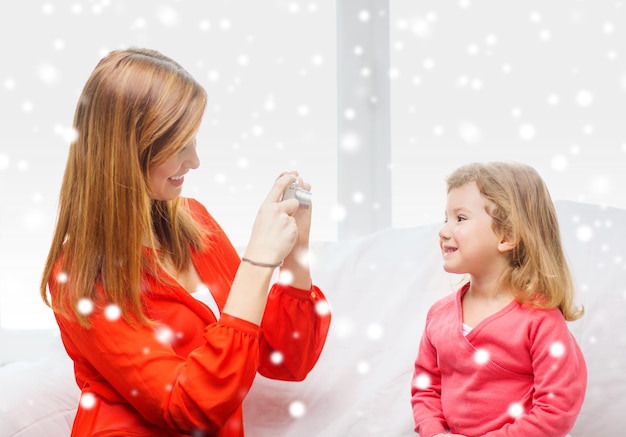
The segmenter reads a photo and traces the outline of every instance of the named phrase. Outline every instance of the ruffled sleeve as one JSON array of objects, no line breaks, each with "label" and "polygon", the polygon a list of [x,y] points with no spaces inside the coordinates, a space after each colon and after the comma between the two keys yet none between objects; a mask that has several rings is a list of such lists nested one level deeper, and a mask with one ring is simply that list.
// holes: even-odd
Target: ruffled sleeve
[{"label": "ruffled sleeve", "polygon": [[309,290],[303,290],[281,284],[274,284],[269,294],[266,308],[262,322],[261,337],[261,358],[259,372],[268,378],[299,381],[305,378],[317,361],[322,351],[329,329],[331,317],[329,305],[323,293],[318,287],[314,286]]},{"label": "ruffled sleeve", "polygon": [[[330,307],[322,291],[315,284],[308,290],[298,289],[284,284],[276,283],[271,287],[261,325],[260,336],[260,364],[259,372],[264,376],[275,379],[299,381],[305,378],[319,358],[328,333],[331,318]],[[219,225],[206,209],[194,199],[187,199],[187,204],[195,219],[210,231],[209,242],[211,256],[200,257],[197,262],[201,270],[214,272],[210,278],[206,277],[207,285],[211,290],[221,310],[226,300],[230,285],[240,263],[239,255]]]}]

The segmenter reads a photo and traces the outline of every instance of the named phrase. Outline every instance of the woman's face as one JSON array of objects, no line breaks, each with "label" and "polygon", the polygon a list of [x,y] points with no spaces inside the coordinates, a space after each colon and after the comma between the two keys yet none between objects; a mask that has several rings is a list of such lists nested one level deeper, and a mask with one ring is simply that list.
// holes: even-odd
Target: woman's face
[{"label": "woman's face", "polygon": [[195,139],[184,147],[175,155],[159,165],[152,167],[148,173],[148,180],[150,191],[150,195],[153,200],[158,200],[167,201],[176,199],[181,193],[184,180],[184,176],[189,170],[198,168],[200,163],[196,151],[196,144]]}]

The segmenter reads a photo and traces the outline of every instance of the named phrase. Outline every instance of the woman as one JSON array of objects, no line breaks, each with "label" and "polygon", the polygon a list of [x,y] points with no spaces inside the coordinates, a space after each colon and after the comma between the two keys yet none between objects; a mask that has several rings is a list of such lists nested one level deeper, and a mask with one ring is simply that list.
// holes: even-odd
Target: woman
[{"label": "woman", "polygon": [[[86,83],[75,112],[74,127],[78,135],[71,146],[60,195],[58,219],[41,284],[42,298],[53,308],[65,348],[74,363],[76,382],[83,391],[72,431],[72,436],[243,436],[241,405],[258,371],[269,378],[302,381],[319,357],[329,328],[330,316],[323,293],[311,283],[309,267],[299,261],[308,249],[311,209],[299,208],[297,199],[280,200],[283,192],[293,181],[308,189],[295,172],[283,173],[275,182],[259,210],[242,261],[219,225],[198,201],[180,197],[185,174],[199,165],[195,141],[206,103],[206,91],[176,62],[151,49],[115,50],[100,61]],[[275,266],[293,281],[269,286]]]}]

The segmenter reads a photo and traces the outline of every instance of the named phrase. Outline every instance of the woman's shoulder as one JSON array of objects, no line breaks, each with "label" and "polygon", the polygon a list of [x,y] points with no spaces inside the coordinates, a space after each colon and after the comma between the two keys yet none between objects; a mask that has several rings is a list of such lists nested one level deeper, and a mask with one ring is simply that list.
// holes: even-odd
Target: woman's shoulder
[{"label": "woman's shoulder", "polygon": [[206,207],[198,200],[194,198],[190,197],[180,197],[179,200],[180,206],[190,213],[194,215],[199,215],[206,216],[212,218]]},{"label": "woman's shoulder", "polygon": [[224,248],[224,245],[229,246],[231,245],[230,240],[221,226],[202,203],[194,198],[182,197],[179,198],[180,206],[187,211],[187,212],[194,221],[199,224],[203,231],[205,242],[209,245],[204,249],[213,248]]},{"label": "woman's shoulder", "polygon": [[219,230],[220,228],[215,218],[211,215],[207,209],[201,202],[194,198],[186,197],[179,198],[180,206],[197,222],[213,231],[215,230]]}]

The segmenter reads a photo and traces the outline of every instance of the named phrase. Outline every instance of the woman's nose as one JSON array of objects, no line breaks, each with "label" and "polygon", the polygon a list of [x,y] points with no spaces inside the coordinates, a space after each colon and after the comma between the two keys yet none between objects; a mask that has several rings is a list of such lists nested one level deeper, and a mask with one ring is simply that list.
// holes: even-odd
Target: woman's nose
[{"label": "woman's nose", "polygon": [[193,169],[197,169],[199,167],[200,163],[200,162],[199,158],[197,154],[196,147],[190,147],[189,150],[188,155],[186,159],[186,162],[189,168]]}]

